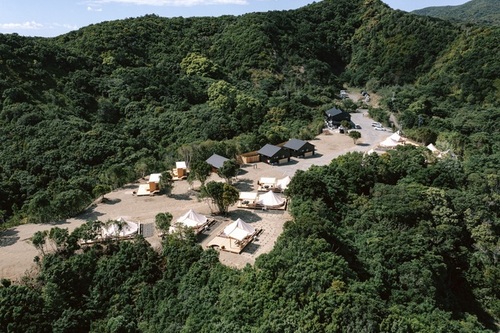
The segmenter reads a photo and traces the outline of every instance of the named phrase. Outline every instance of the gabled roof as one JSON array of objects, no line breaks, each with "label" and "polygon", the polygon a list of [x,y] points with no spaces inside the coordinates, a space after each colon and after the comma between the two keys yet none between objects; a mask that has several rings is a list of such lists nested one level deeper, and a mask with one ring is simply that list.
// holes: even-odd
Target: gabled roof
[{"label": "gabled roof", "polygon": [[[308,144],[308,142],[302,140],[296,139],[290,139],[289,141],[285,143],[283,147],[290,148],[288,149],[295,150],[299,150],[304,147],[304,145]],[[313,146],[312,143],[311,145]]]},{"label": "gabled roof", "polygon": [[267,144],[259,150],[258,153],[259,154],[269,157],[272,157],[276,155],[282,148],[274,145],[268,144]]},{"label": "gabled roof", "polygon": [[325,114],[330,117],[336,116],[345,112],[335,107],[334,107],[330,109],[326,111],[325,110]]},{"label": "gabled roof", "polygon": [[179,169],[185,169],[187,168],[186,163],[185,161],[180,161],[176,162],[176,168]]},{"label": "gabled roof", "polygon": [[228,158],[215,154],[214,153],[211,157],[206,160],[207,163],[215,168],[219,169],[220,168],[222,167],[225,161],[229,160]]},{"label": "gabled roof", "polygon": [[161,173],[152,173],[154,174],[150,174],[149,178],[149,182],[159,183],[160,181],[161,175],[162,177]]}]

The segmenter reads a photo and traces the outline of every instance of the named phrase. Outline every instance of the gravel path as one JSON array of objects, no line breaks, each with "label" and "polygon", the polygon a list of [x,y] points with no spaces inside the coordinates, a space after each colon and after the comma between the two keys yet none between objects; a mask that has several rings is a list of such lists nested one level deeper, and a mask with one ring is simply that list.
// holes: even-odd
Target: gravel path
[{"label": "gravel path", "polygon": [[[171,196],[136,197],[132,192],[138,189],[139,183],[130,184],[106,195],[107,203],[101,203],[77,217],[51,224],[31,224],[23,225],[7,230],[0,235],[0,278],[17,279],[26,273],[30,274],[37,270],[32,259],[39,254],[29,240],[35,232],[49,229],[53,227],[67,228],[70,232],[89,219],[97,219],[103,222],[123,216],[147,225],[148,234],[146,239],[156,248],[160,247],[161,242],[155,230],[151,228],[155,215],[160,212],[170,212],[175,220],[191,208],[199,213],[209,216],[211,212],[207,204],[198,200],[186,181],[177,181]],[[262,163],[257,163],[257,168],[247,165],[242,167],[242,172],[236,185],[243,191],[256,190],[256,181],[262,177],[276,177],[293,176],[296,170],[306,170],[312,165],[326,165],[334,158],[351,151],[359,151],[364,152],[374,148],[392,133],[376,131],[370,126],[372,121],[364,110],[360,113],[352,114],[352,121],[361,126],[360,131],[362,135],[356,146],[347,135],[335,133],[330,135],[322,134],[310,142],[316,146],[317,156],[304,159],[295,159],[286,165],[272,166]],[[248,263],[252,265],[259,254],[270,252],[282,231],[284,223],[291,218],[287,211],[267,211],[238,209],[233,207],[226,218],[215,217],[219,220],[209,231],[199,235],[199,241],[203,247],[227,225],[239,217],[256,227],[264,229],[263,233],[239,255],[223,252],[219,254],[222,263],[239,268],[243,267]],[[219,176],[213,176],[217,181]]]}]

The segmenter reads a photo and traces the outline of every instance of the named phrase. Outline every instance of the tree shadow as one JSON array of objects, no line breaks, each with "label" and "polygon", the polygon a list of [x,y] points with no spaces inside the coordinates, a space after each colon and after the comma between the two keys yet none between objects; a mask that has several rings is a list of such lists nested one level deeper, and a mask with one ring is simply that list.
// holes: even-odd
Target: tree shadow
[{"label": "tree shadow", "polygon": [[262,218],[258,215],[251,211],[241,209],[237,209],[233,211],[228,212],[231,217],[231,218],[235,219],[239,218],[248,223],[251,223],[256,222],[262,220]]},{"label": "tree shadow", "polygon": [[18,231],[13,229],[9,229],[0,233],[0,247],[3,247],[10,246],[14,244],[20,239]]},{"label": "tree shadow", "polygon": [[193,200],[192,197],[194,194],[189,191],[189,192],[178,194],[172,194],[167,197],[177,200],[187,201],[192,200]]},{"label": "tree shadow", "polygon": [[243,175],[248,173],[248,171],[240,167],[238,170],[237,175],[238,176]]},{"label": "tree shadow", "polygon": [[88,220],[98,220],[99,217],[104,215],[104,214],[95,210],[96,206],[93,206],[87,209],[83,212],[75,217],[75,218],[87,221]]},{"label": "tree shadow", "polygon": [[244,179],[239,179],[238,182],[234,183],[233,185],[239,190],[245,192],[251,191],[254,189],[253,182],[255,182],[251,179],[246,178]]},{"label": "tree shadow", "polygon": [[105,198],[104,197],[101,201],[102,204],[114,205],[121,202],[121,199],[117,198],[113,199]]}]

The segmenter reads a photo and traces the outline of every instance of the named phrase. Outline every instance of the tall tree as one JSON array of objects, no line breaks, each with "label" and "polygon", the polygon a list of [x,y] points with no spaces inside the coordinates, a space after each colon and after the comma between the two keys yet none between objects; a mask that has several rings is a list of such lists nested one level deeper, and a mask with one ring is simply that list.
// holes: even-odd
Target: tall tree
[{"label": "tall tree", "polygon": [[[233,186],[226,183],[211,181],[202,187],[200,197],[209,200],[209,205],[212,204],[216,206],[218,210],[217,213],[224,215],[227,214],[229,207],[237,202],[239,197],[239,193],[237,189]],[[210,208],[213,211],[212,205]]]}]

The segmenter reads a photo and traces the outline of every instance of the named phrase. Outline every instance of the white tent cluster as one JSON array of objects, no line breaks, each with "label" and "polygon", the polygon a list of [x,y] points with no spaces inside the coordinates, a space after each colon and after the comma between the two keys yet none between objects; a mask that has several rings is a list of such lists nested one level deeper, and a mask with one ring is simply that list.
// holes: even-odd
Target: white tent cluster
[{"label": "white tent cluster", "polygon": [[449,154],[449,150],[443,151],[440,150],[431,143],[432,144],[427,145],[426,147],[435,155],[439,158],[445,157],[444,156]]},{"label": "white tent cluster", "polygon": [[380,143],[380,147],[387,148],[391,148],[395,147],[399,145],[404,145],[405,143],[405,139],[401,137],[399,130],[397,132],[393,134],[385,140],[384,141]]},{"label": "white tent cluster", "polygon": [[247,237],[252,235],[257,231],[253,227],[239,218],[236,221],[230,224],[226,227],[224,228],[223,235],[227,237],[235,239],[239,241],[243,240]]}]

